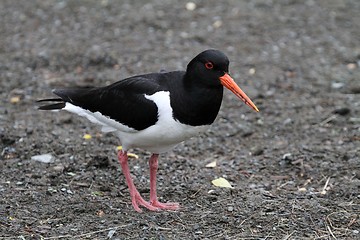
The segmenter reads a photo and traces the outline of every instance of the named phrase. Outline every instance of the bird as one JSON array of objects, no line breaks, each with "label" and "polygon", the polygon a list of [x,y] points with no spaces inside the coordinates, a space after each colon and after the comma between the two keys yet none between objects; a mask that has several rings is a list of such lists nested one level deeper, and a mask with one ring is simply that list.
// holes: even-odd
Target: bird
[{"label": "bird", "polygon": [[[151,211],[158,211],[163,210],[176,211],[181,206],[176,202],[169,202],[163,203],[159,201],[157,196],[156,179],[159,155],[171,150],[178,144],[207,130],[216,119],[222,102],[224,86],[232,92],[247,105],[257,112],[260,111],[249,97],[244,93],[229,74],[229,59],[222,51],[214,49],[208,49],[195,56],[188,64],[185,71],[164,71],[134,76],[124,79],[103,87],[63,88],[51,90],[58,97],[38,100],[41,104],[39,110],[64,110],[86,118],[93,123],[101,126],[101,131],[106,133],[111,132],[118,137],[122,147],[118,152],[117,156],[129,190],[133,208],[138,212],[142,212],[141,206]],[[131,176],[128,164],[128,150],[135,148],[140,148],[152,153],[149,159],[150,183],[150,200],[146,201],[138,191]]]}]

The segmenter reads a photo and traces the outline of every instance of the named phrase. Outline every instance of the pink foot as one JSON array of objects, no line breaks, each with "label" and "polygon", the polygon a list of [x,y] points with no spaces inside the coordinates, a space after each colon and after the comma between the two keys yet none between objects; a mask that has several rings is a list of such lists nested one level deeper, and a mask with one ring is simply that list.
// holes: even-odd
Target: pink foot
[{"label": "pink foot", "polygon": [[153,201],[150,201],[150,204],[153,206],[159,208],[157,209],[166,210],[178,210],[180,208],[179,203],[173,202],[162,203],[157,200]]},{"label": "pink foot", "polygon": [[139,192],[136,191],[135,193],[131,194],[132,202],[132,204],[134,208],[137,212],[142,212],[142,211],[139,207],[139,205],[144,207],[151,211],[170,210],[178,210],[179,208],[179,204],[177,203],[162,203],[157,200],[153,202],[148,202],[143,199],[139,193]]},{"label": "pink foot", "polygon": [[140,205],[146,208],[151,211],[158,211],[159,209],[158,207],[154,206],[148,202],[143,199],[138,191],[136,190],[135,192],[131,192],[132,204],[134,208],[137,212],[141,212],[143,211],[139,208],[139,204]]}]

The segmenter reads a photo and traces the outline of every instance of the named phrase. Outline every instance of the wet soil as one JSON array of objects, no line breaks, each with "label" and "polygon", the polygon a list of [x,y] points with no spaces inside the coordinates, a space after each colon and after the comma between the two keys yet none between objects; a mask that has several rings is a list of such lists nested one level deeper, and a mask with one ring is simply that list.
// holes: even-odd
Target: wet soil
[{"label": "wet soil", "polygon": [[[194,1],[195,5],[184,2],[155,0],[144,4],[144,1],[22,1],[2,0],[0,4],[0,230],[0,239],[336,239],[360,239],[360,156],[360,0],[300,1],[295,0],[273,1]],[[162,155],[160,161],[158,193],[162,201],[176,201],[181,203],[181,210],[174,212],[135,212],[131,206],[128,191],[116,157],[117,139],[110,134],[101,134],[100,129],[85,120],[64,112],[42,112],[37,110],[35,100],[52,96],[51,88],[67,86],[102,86],[132,75],[156,71],[184,69],[188,61],[198,53],[209,48],[217,48],[226,53],[231,61],[230,71],[233,77],[260,109],[259,114],[252,111],[228,91],[225,91],[223,104],[217,120],[209,131],[180,145],[172,151]],[[133,149],[140,159],[131,159],[130,165],[137,187],[146,199],[149,195],[149,177],[147,161],[150,154],[139,149]],[[210,182],[220,176],[232,183],[233,189],[216,187]],[[54,158],[48,163],[36,161],[32,156],[50,153]],[[218,165],[213,168],[204,167],[216,159]],[[92,139],[83,139],[84,134],[90,134]]]}]

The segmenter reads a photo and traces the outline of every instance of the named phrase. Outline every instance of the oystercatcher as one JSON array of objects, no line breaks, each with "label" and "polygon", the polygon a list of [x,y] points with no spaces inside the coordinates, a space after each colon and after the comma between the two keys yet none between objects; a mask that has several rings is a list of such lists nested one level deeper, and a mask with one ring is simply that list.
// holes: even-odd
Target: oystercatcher
[{"label": "oystercatcher", "polygon": [[[189,62],[186,71],[180,71],[153,73],[131,77],[114,83],[108,86],[102,87],[63,89],[56,89],[52,91],[60,98],[38,100],[41,102],[49,102],[49,105],[39,106],[40,110],[55,110],[62,109],[79,115],[101,126],[103,132],[113,132],[120,140],[123,149],[118,152],[118,158],[130,192],[133,207],[136,211],[141,212],[139,205],[151,210],[176,210],[180,207],[178,203],[162,203],[158,201],[156,190],[156,178],[159,154],[168,151],[184,140],[195,136],[209,128],[217,116],[223,97],[223,85],[227,88],[254,110],[260,111],[245,93],[241,90],[228,73],[229,69],[229,61],[227,56],[220,51],[211,49],[202,52]],[[150,201],[144,201],[134,184],[129,170],[127,151],[131,148],[141,148],[152,152],[149,162],[150,172]]]}]

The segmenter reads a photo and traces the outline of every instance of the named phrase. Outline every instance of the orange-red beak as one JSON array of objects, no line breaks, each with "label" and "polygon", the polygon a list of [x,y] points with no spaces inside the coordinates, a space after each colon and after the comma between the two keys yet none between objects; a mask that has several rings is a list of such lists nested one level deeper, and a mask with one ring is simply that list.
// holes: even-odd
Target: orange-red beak
[{"label": "orange-red beak", "polygon": [[257,112],[259,112],[259,110],[256,106],[251,100],[240,88],[230,76],[229,74],[225,73],[224,75],[219,78],[221,84],[231,91],[238,97],[246,104]]}]

